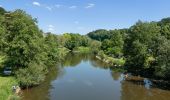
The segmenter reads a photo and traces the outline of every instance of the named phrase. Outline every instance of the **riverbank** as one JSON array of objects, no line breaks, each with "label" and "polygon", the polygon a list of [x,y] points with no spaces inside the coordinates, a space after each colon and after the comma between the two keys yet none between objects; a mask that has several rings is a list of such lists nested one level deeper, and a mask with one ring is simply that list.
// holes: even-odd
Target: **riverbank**
[{"label": "riverbank", "polygon": [[102,61],[111,65],[112,66],[119,67],[124,66],[125,62],[125,59],[123,58],[116,58],[110,57],[106,55],[101,51],[96,55],[96,58]]},{"label": "riverbank", "polygon": [[12,86],[14,85],[18,85],[18,84],[15,78],[13,77],[4,77],[0,76],[0,100],[18,100],[21,98],[19,96],[15,95],[15,94],[12,90]]},{"label": "riverbank", "polygon": [[80,46],[81,47],[74,48],[73,51],[75,53],[90,53],[91,52],[91,48],[90,47],[86,47]]}]

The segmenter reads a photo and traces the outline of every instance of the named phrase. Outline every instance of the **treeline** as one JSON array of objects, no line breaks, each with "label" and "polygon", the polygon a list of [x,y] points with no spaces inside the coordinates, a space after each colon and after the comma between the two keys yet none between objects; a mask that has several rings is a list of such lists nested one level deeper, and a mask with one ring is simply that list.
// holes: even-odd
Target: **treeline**
[{"label": "treeline", "polygon": [[64,60],[64,56],[68,53],[66,52],[72,51],[80,47],[82,48],[86,48],[95,47],[94,51],[100,47],[100,46],[96,45],[98,42],[90,39],[89,37],[80,35],[78,34],[66,33],[62,35],[57,35],[50,33],[45,33],[41,30],[38,27],[37,23],[37,19],[33,18],[25,12],[21,10],[16,10],[12,12],[6,10],[0,7],[0,57],[6,59],[0,64],[0,69],[7,67],[11,67],[12,69],[13,74],[16,78],[20,85],[20,86],[25,87],[29,87],[40,84],[45,78],[45,77],[48,72],[50,67],[55,66],[57,62]]},{"label": "treeline", "polygon": [[[101,49],[104,53],[110,57],[120,59],[122,58],[125,59],[125,69],[136,74],[145,75],[145,76],[159,79],[170,80],[170,18],[165,18],[160,21],[156,22],[155,21],[149,22],[145,22],[139,21],[134,25],[127,29],[110,30],[108,31],[103,29],[94,31],[87,34],[89,37],[95,40],[101,41],[102,45],[101,44]],[[99,53],[101,56],[101,51]]]}]

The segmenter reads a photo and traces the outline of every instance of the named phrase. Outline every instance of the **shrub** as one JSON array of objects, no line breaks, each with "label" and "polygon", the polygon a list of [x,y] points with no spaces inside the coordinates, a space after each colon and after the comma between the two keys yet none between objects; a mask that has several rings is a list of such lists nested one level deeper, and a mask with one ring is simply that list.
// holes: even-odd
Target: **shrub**
[{"label": "shrub", "polygon": [[33,63],[27,68],[22,68],[17,71],[16,74],[17,79],[19,83],[22,87],[28,87],[40,84],[40,82],[41,82],[45,79],[46,69],[43,69],[45,68],[41,65],[34,63]]}]

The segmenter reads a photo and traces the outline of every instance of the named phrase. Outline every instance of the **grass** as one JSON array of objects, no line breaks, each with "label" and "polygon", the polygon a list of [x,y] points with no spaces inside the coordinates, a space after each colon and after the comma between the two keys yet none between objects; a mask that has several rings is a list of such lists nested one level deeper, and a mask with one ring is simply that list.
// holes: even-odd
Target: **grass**
[{"label": "grass", "polygon": [[0,100],[17,100],[20,98],[14,94],[12,90],[12,86],[14,85],[18,85],[17,81],[16,80],[13,76],[3,76],[2,72],[3,70],[3,63],[5,62],[6,58],[6,56],[4,56],[0,55]]},{"label": "grass", "polygon": [[97,58],[109,64],[116,66],[124,66],[125,62],[125,59],[123,58],[116,58],[110,57],[104,54],[104,52],[100,51],[97,56]]},{"label": "grass", "polygon": [[[15,78],[10,76],[8,77],[4,77],[0,76],[0,100],[10,100],[9,96],[10,97],[14,97],[15,96],[12,91],[12,87],[13,85],[17,85],[17,82]],[[15,98],[14,100],[16,100]]]},{"label": "grass", "polygon": [[88,53],[92,50],[88,47],[86,47],[80,46],[82,47],[78,47],[73,50],[73,52],[86,53]]}]

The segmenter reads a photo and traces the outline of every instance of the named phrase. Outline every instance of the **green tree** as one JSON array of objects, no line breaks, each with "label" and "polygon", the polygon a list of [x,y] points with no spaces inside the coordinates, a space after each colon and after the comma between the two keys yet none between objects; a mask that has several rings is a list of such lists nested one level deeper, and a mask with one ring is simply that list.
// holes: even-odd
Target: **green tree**
[{"label": "green tree", "polygon": [[155,52],[154,54],[156,58],[155,66],[154,67],[155,71],[155,75],[161,78],[168,79],[170,79],[170,72],[169,74],[170,70],[170,47],[169,43],[170,45],[170,40],[167,40],[166,37],[162,36],[161,36],[157,38],[157,44],[155,44]]},{"label": "green tree", "polygon": [[142,22],[140,21],[135,24],[137,25],[135,25],[130,28],[129,35],[125,41],[126,44],[125,45],[124,52],[127,59],[126,64],[127,65],[129,70],[135,70],[142,71],[142,70],[147,68],[151,68],[151,63],[148,64],[149,61],[148,60],[149,58],[153,58],[154,57],[153,54],[154,49],[153,44],[155,43],[155,39],[159,36],[160,36],[160,28],[157,24],[156,22],[152,22],[148,23],[149,22]]},{"label": "green tree", "polygon": [[109,39],[111,36],[109,31],[103,29],[99,29],[99,30],[94,31],[87,34],[90,38],[95,40],[102,41],[105,39]]},{"label": "green tree", "polygon": [[46,47],[45,50],[46,52],[44,53],[47,53],[47,60],[46,65],[49,65],[47,66],[55,64],[59,59],[58,55],[59,51],[58,53],[59,50],[58,47],[59,46],[58,42],[58,38],[57,35],[55,35],[51,33],[47,33],[47,35],[45,37],[45,43]]},{"label": "green tree", "polygon": [[14,67],[27,67],[30,62],[33,61],[39,61],[38,55],[42,52],[41,47],[43,35],[42,34],[39,30],[35,20],[29,15],[24,12],[25,11],[20,10],[16,10],[16,11],[10,13],[5,16],[4,25],[6,29],[5,28],[5,33],[2,38],[4,39],[2,46],[3,51],[5,51],[9,57],[7,64]]}]

